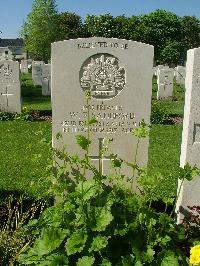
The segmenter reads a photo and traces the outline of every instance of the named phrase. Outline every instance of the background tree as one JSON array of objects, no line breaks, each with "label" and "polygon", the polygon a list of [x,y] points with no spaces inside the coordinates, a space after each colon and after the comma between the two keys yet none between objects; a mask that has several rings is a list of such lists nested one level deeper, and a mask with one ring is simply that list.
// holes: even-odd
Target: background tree
[{"label": "background tree", "polygon": [[116,36],[116,32],[115,23],[113,16],[109,14],[107,14],[98,16],[93,15],[89,15],[86,17],[85,24],[86,29],[88,33],[88,36],[93,37],[93,36],[100,37],[105,37],[109,38],[114,37]]},{"label": "background tree", "polygon": [[64,13],[57,14],[57,39],[60,40],[64,40],[68,39],[85,37],[86,35],[85,29],[80,16],[76,15],[75,13],[63,12]]},{"label": "background tree", "polygon": [[23,23],[21,34],[25,41],[25,48],[28,52],[32,54],[33,59],[42,60],[46,62],[50,59],[51,43],[56,40],[57,32],[57,13],[56,4],[55,0],[34,0],[31,11],[27,18],[27,21]]},{"label": "background tree", "polygon": [[183,63],[182,61],[181,63],[181,58],[182,52],[181,52],[183,48],[182,45],[182,43],[175,40],[171,40],[167,42],[166,43],[164,47],[160,52],[160,57],[159,59],[160,63],[165,64],[171,65],[173,68],[176,65]]},{"label": "background tree", "polygon": [[200,20],[193,16],[185,16],[181,18],[181,25],[182,43],[184,44],[181,57],[182,57],[182,61],[185,61],[186,59],[187,50],[200,46]]},{"label": "background tree", "polygon": [[180,41],[181,37],[181,25],[180,18],[175,14],[174,13],[163,10],[157,10],[147,15],[140,16],[140,20],[139,31],[140,41],[154,46],[155,58],[155,60],[159,63],[161,59],[160,56],[161,51],[163,50],[170,40],[176,41]]},{"label": "background tree", "polygon": [[116,35],[115,37],[123,39],[132,40],[136,41],[137,40],[139,39],[139,35],[138,30],[139,22],[140,22],[138,17],[137,16],[127,17],[123,16],[116,16],[118,17],[114,18],[116,31]]}]

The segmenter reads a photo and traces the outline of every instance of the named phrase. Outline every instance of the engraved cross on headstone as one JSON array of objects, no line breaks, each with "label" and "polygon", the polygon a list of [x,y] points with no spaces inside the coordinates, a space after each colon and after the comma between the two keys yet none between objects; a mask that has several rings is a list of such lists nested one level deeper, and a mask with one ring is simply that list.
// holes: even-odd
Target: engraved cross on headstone
[{"label": "engraved cross on headstone", "polygon": [[8,101],[9,99],[8,98],[9,96],[13,96],[13,94],[9,93],[8,90],[8,86],[6,86],[6,92],[5,93],[1,93],[2,96],[6,96],[6,106],[8,107],[9,106]]},{"label": "engraved cross on headstone", "polygon": [[104,138],[98,138],[99,142],[99,155],[94,156],[90,156],[88,157],[92,159],[90,160],[95,160],[99,161],[99,173],[102,174],[103,174],[103,162],[106,161],[110,161],[110,157],[109,156],[105,156],[102,154],[103,148],[103,146]]},{"label": "engraved cross on headstone", "polygon": [[171,84],[171,82],[169,82],[169,78],[168,75],[165,75],[164,80],[164,85],[163,83],[164,87],[164,92],[166,90],[166,86]]}]

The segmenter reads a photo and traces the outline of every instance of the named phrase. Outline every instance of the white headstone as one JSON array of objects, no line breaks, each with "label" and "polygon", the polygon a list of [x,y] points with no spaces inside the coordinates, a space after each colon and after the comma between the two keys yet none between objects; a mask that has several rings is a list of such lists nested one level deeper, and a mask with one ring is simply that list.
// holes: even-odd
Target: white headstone
[{"label": "white headstone", "polygon": [[173,93],[173,83],[174,73],[173,69],[169,69],[170,68],[166,69],[160,69],[158,73],[157,84],[158,84],[157,99],[166,99],[170,97],[172,97]]},{"label": "white headstone", "polygon": [[[192,166],[196,165],[196,166],[200,168],[200,48],[195,48],[197,49],[192,49],[187,52],[186,77],[186,83],[185,81],[186,88],[185,99],[184,116],[182,138],[181,153],[180,162],[180,166],[183,167],[188,163]],[[200,206],[200,175],[191,181],[184,181],[180,195],[178,199],[177,206],[177,211],[180,206],[185,207]],[[181,221],[182,215],[178,212],[178,223],[182,222]],[[179,184],[178,191],[181,183],[181,180],[179,180]]]},{"label": "white headstone", "polygon": [[16,61],[4,60],[6,61],[0,61],[0,111],[5,112],[16,112],[20,113],[21,111],[21,92],[19,74],[19,63]]},{"label": "white headstone", "polygon": [[32,64],[32,76],[33,84],[36,85],[41,85],[42,87],[42,67],[44,63],[43,61],[33,61]]},{"label": "white headstone", "polygon": [[28,73],[28,60],[21,60],[21,65],[20,70],[21,68],[21,73]]},{"label": "white headstone", "polygon": [[186,70],[186,68],[182,66],[177,66],[176,69],[176,83],[181,85],[185,85]]},{"label": "white headstone", "polygon": [[158,75],[160,70],[163,69],[169,69],[169,66],[167,65],[157,65],[156,68],[157,70],[155,74],[156,74],[157,77]]},{"label": "white headstone", "polygon": [[[98,167],[99,161],[99,149],[107,139],[112,138],[113,142],[109,146],[109,154],[105,154],[103,161],[103,172],[106,173],[110,163],[107,156],[111,153],[120,155],[118,156],[127,161],[133,161],[136,152],[137,140],[130,132],[138,126],[143,118],[147,124],[150,120],[152,83],[153,46],[137,42],[110,38],[102,38],[95,37],[91,38],[68,40],[52,44],[52,104],[53,126],[53,146],[58,148],[67,143],[68,152],[81,154],[81,148],[76,144],[75,136],[79,134],[87,136],[87,128],[85,124],[88,109],[86,104],[85,93],[89,89],[92,97],[89,108],[90,116],[94,116],[99,120],[97,124],[91,126],[90,130],[92,143],[89,151],[89,155],[93,163]],[[149,140],[148,138],[140,140],[137,158],[138,165],[146,165],[148,160],[148,146]],[[62,141],[56,139],[56,133],[62,132]],[[131,168],[128,174],[132,173]]]},{"label": "white headstone", "polygon": [[51,64],[44,64],[42,67],[42,95],[46,96],[50,96],[51,94]]}]

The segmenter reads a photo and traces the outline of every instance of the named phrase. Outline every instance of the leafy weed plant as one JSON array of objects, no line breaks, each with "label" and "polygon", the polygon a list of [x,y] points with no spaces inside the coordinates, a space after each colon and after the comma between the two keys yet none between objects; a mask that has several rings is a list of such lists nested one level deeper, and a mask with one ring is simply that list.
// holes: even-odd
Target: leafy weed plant
[{"label": "leafy weed plant", "polygon": [[[163,212],[157,212],[152,206],[152,201],[157,199],[157,192],[158,186],[152,184],[155,180],[159,186],[159,177],[149,177],[146,170],[141,168],[136,164],[137,154],[131,163],[124,161],[114,154],[110,154],[110,172],[107,176],[102,173],[101,168],[97,169],[91,164],[89,156],[90,140],[90,126],[97,122],[93,116],[91,119],[88,107],[88,118],[86,122],[88,130],[87,136],[77,135],[77,143],[84,152],[84,157],[69,154],[64,146],[62,150],[54,150],[54,163],[51,169],[53,181],[49,191],[60,200],[54,206],[46,209],[34,225],[35,239],[24,253],[20,256],[19,260],[22,265],[56,265],[86,266],[97,265],[107,266],[116,265],[122,266],[137,265],[160,265],[165,266],[188,265],[186,256],[181,248],[185,238],[184,227],[176,225],[173,218],[176,202],[174,204],[174,208],[170,214]],[[133,137],[137,138],[138,148],[140,140],[148,135],[149,129],[143,120],[140,125],[133,133]],[[187,167],[181,170],[180,178],[189,180],[198,173],[196,168]],[[100,152],[99,164],[101,167],[103,154],[108,150],[110,139]],[[132,176],[125,176],[122,171],[123,166],[130,167],[132,171]],[[136,177],[138,186],[136,192],[133,186]],[[91,96],[87,95],[87,105]],[[57,138],[62,136],[58,133]]]}]

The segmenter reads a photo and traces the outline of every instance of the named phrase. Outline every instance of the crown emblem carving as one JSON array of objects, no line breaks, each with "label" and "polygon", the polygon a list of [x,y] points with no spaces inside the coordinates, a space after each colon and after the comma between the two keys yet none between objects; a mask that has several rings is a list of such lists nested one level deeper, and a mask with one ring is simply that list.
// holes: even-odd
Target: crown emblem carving
[{"label": "crown emblem carving", "polygon": [[113,56],[114,55],[100,53],[102,54],[97,54],[90,57],[85,61],[81,68],[80,73],[80,83],[81,87],[84,91],[89,89],[92,97],[98,99],[109,99],[114,97],[122,91],[125,85],[125,68],[119,65],[119,59]]},{"label": "crown emblem carving", "polygon": [[12,69],[11,69],[9,64],[7,63],[0,65],[0,74],[5,75],[3,76],[8,77],[12,75]]}]

